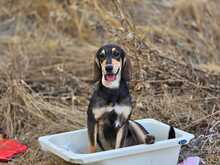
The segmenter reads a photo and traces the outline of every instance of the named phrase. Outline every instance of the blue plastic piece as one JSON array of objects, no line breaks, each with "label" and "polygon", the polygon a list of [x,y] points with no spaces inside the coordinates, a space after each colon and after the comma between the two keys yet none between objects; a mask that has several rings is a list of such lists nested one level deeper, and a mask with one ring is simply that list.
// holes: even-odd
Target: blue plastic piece
[{"label": "blue plastic piece", "polygon": [[183,139],[178,142],[180,143],[178,144],[183,145],[187,143],[187,140],[185,139]]}]

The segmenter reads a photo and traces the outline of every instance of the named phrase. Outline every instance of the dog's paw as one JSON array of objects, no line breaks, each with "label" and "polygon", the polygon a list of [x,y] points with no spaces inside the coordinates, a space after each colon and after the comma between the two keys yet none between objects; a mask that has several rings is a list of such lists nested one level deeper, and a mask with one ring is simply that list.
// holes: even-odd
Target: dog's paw
[{"label": "dog's paw", "polygon": [[155,137],[151,135],[147,134],[145,138],[145,143],[148,144],[153,144],[155,141]]},{"label": "dog's paw", "polygon": [[92,153],[96,152],[96,147],[94,146],[90,146],[89,148],[89,152]]}]

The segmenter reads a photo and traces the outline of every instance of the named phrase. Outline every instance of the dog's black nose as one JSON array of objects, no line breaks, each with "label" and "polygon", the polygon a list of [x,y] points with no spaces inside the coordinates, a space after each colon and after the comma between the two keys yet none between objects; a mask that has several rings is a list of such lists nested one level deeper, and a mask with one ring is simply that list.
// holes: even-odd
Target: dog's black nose
[{"label": "dog's black nose", "polygon": [[105,68],[107,72],[111,72],[113,70],[113,66],[111,65],[107,65]]}]

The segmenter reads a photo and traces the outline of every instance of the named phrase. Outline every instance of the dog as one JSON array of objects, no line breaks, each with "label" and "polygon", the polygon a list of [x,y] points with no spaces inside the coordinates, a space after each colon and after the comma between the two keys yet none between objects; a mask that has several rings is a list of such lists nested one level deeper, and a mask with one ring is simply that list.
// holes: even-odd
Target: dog
[{"label": "dog", "polygon": [[133,145],[142,144],[151,144],[154,142],[155,138],[151,135],[139,124],[134,121],[130,120],[131,113],[132,113],[131,99],[127,82],[131,79],[131,63],[129,59],[126,55],[123,49],[116,45],[109,44],[102,47],[98,50],[95,57],[94,70],[94,80],[97,82],[96,87],[90,101],[87,113],[87,122],[88,134],[90,143],[89,152],[96,152],[97,143],[102,150],[104,150],[125,147]]},{"label": "dog", "polygon": [[[96,152],[97,146],[98,144],[102,151],[109,149],[113,149],[135,145],[142,144],[151,144],[155,142],[155,137],[149,134],[147,130],[143,126],[138,123],[129,119],[132,113],[132,106],[131,97],[129,93],[128,82],[131,78],[131,63],[129,59],[122,48],[113,44],[105,45],[98,50],[95,57],[94,70],[94,79],[97,83],[91,98],[89,104],[87,112],[87,123],[89,142],[90,143],[89,152]],[[174,135],[169,135],[171,139]]]},{"label": "dog", "polygon": [[132,112],[132,108],[131,97],[129,93],[128,82],[131,78],[131,64],[129,59],[122,48],[113,44],[105,45],[98,50],[95,57],[94,70],[94,79],[97,83],[89,104],[87,114],[87,123],[88,133],[90,144],[89,148],[90,152],[96,152],[97,143],[102,150],[122,147],[121,143],[122,144],[124,128],[123,125],[129,121]]}]

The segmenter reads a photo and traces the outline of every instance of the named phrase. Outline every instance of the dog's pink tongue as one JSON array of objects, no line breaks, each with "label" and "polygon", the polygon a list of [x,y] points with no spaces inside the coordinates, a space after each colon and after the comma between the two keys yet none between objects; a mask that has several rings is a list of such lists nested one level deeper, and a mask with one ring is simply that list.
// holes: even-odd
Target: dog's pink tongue
[{"label": "dog's pink tongue", "polygon": [[106,78],[107,81],[114,81],[116,77],[115,75],[107,75]]}]

